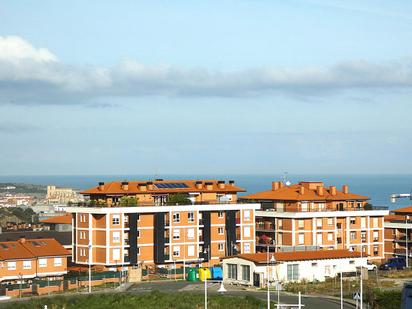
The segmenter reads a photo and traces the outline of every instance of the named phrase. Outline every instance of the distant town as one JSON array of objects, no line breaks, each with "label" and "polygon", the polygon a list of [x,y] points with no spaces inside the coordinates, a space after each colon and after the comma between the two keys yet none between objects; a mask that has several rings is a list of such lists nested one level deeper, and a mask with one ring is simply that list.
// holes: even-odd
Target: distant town
[{"label": "distant town", "polygon": [[[18,297],[67,292],[72,290],[89,292],[108,287],[133,290],[137,284],[150,283],[151,289],[160,288],[169,281],[188,285],[187,290],[199,288],[198,282],[209,282],[209,293],[235,293],[245,288],[265,300],[286,305],[304,301],[324,307],[331,302],[337,308],[344,303],[351,307],[369,303],[377,283],[394,292],[402,289],[402,278],[409,276],[411,224],[412,206],[391,211],[384,207],[375,207],[369,203],[369,197],[352,192],[347,184],[339,188],[320,181],[303,181],[294,184],[282,181],[272,181],[266,191],[247,193],[232,180],[177,180],[155,179],[146,181],[99,182],[96,186],[81,192],[68,188],[19,184],[0,184],[1,231],[0,236],[0,290],[2,297]],[[289,298],[285,293],[308,292],[307,283],[311,283],[312,293],[324,293],[316,300]],[[407,195],[392,195],[393,200]],[[350,289],[339,290],[346,284]],[[261,290],[268,289],[267,295]]]}]

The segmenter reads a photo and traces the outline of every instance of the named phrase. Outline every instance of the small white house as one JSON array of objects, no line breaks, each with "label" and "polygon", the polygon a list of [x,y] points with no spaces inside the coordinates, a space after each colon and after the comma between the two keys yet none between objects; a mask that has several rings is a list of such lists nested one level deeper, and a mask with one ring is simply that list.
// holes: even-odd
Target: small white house
[{"label": "small white house", "polygon": [[269,281],[274,282],[306,281],[325,281],[326,278],[338,276],[341,273],[348,273],[355,272],[357,267],[366,266],[367,262],[367,257],[360,257],[360,252],[351,252],[348,250],[321,250],[317,251],[299,251],[287,252],[265,253],[244,254],[223,258],[223,279],[224,283],[232,283],[260,287],[265,286],[269,276]]}]

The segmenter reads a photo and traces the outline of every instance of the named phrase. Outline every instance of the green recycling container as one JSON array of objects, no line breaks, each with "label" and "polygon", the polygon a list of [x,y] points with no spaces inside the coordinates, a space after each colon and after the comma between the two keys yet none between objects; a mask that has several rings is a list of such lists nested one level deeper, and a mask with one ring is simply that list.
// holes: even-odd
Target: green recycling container
[{"label": "green recycling container", "polygon": [[197,273],[196,269],[192,268],[191,268],[188,273],[187,276],[187,281],[191,281],[193,282],[197,281]]}]

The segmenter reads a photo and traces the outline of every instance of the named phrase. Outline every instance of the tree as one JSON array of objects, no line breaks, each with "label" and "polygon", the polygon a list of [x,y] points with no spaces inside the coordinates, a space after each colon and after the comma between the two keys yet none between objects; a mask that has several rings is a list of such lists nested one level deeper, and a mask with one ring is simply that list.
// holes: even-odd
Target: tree
[{"label": "tree", "polygon": [[120,206],[124,207],[137,206],[137,198],[132,196],[124,196],[122,197],[121,197],[119,202],[120,204]]},{"label": "tree", "polygon": [[192,202],[189,198],[188,194],[181,193],[178,193],[174,194],[169,194],[167,198],[167,205],[188,205],[192,204]]}]

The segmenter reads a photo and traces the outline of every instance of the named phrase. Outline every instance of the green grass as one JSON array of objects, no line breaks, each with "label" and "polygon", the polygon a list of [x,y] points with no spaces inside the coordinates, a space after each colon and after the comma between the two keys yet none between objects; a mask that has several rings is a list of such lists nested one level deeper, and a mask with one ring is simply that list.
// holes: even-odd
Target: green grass
[{"label": "green grass", "polygon": [[[73,296],[57,296],[49,298],[33,298],[27,301],[0,304],[0,308],[11,309],[19,308],[26,309],[43,309],[45,304],[50,309],[79,309],[83,308],[94,309],[98,309],[111,308],[109,309],[125,308],[130,309],[135,308],[144,309],[148,308],[165,309],[199,309],[204,308],[204,300],[203,295],[185,293],[167,294],[154,291],[148,294],[134,295],[126,293],[106,294],[81,295]],[[233,308],[240,309],[252,309],[265,308],[265,303],[251,296],[241,297],[236,297],[216,295],[211,295],[208,300],[208,309],[229,309]]]}]

